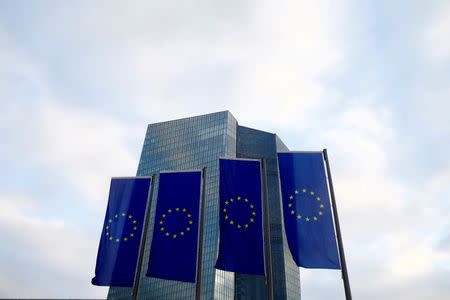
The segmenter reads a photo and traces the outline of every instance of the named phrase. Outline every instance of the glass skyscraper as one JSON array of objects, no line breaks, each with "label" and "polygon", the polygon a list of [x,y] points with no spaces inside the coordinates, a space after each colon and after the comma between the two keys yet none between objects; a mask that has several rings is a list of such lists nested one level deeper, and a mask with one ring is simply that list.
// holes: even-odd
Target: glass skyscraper
[{"label": "glass skyscraper", "polygon": [[[218,251],[219,221],[219,158],[266,158],[270,229],[273,289],[274,299],[300,299],[300,285],[299,270],[290,255],[281,219],[280,196],[276,152],[289,150],[275,134],[240,126],[230,112],[225,111],[148,125],[137,173],[138,176],[149,176],[164,170],[186,170],[206,168],[206,177],[202,265],[201,276],[201,299],[267,299],[267,294],[264,277],[236,274],[215,269],[214,266]],[[151,209],[142,269],[140,276],[141,283],[137,296],[142,299],[195,299],[195,284],[158,279],[145,276],[148,264],[154,220],[158,182],[157,177]],[[109,288],[108,299],[125,299],[131,297],[131,288]]]}]

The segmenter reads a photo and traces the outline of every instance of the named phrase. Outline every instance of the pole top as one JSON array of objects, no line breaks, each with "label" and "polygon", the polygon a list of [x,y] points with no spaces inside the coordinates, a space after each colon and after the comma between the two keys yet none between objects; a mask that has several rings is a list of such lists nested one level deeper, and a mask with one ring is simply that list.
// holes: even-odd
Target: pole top
[{"label": "pole top", "polygon": [[324,160],[328,161],[326,160],[328,160],[327,150],[325,147],[323,150]]}]

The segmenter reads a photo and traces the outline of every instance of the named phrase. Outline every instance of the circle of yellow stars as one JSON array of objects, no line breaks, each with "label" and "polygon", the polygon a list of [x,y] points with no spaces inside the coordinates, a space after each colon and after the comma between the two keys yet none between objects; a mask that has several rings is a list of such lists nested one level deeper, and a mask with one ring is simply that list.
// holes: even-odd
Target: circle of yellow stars
[{"label": "circle of yellow stars", "polygon": [[[249,228],[250,224],[254,223],[255,221],[256,214],[255,207],[248,198],[238,196],[235,198],[230,198],[224,202],[224,208],[222,208],[222,212],[224,216],[225,222],[232,226],[234,226],[238,229],[240,230],[241,229],[245,230]],[[238,203],[242,203],[247,204],[248,208],[250,208],[250,217],[245,221],[242,224],[233,219],[230,215],[230,209],[231,205],[236,204]]]},{"label": "circle of yellow stars", "polygon": [[[136,233],[138,229],[137,224],[137,220],[130,214],[128,214],[123,212],[119,214],[116,214],[108,220],[107,224],[105,227],[105,234],[107,238],[107,240],[118,243],[122,241],[122,242],[126,242],[136,237]],[[132,227],[129,234],[121,237],[119,236],[114,237],[111,232],[111,226],[112,228],[114,222],[118,221],[119,218],[124,218],[131,222]]]},{"label": "circle of yellow stars", "polygon": [[[318,221],[320,217],[324,214],[323,210],[325,205],[321,201],[321,196],[316,195],[314,191],[309,191],[305,188],[304,188],[300,190],[295,190],[294,193],[288,196],[287,206],[288,208],[288,213],[296,217],[298,221],[313,222]],[[300,201],[305,201],[308,199],[312,199],[317,203],[318,207],[317,211],[310,215],[303,215],[299,212],[295,210],[293,201],[297,198]]]},{"label": "circle of yellow stars", "polygon": [[[192,214],[188,212],[186,208],[180,208],[178,207],[173,209],[171,208],[161,215],[160,219],[158,222],[159,226],[159,230],[165,237],[175,239],[183,236],[192,230],[193,221]],[[175,212],[185,216],[186,222],[182,229],[178,231],[174,232],[170,232],[170,230],[166,227],[170,221],[167,217],[174,216]]]}]

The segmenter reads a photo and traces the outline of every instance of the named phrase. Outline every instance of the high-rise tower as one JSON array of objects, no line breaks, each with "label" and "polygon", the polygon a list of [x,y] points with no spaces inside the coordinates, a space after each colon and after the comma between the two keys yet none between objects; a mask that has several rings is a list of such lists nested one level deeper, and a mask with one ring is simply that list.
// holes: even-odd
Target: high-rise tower
[{"label": "high-rise tower", "polygon": [[[148,125],[137,173],[138,176],[149,176],[163,170],[181,170],[206,168],[206,178],[203,243],[201,299],[264,299],[266,295],[265,278],[261,276],[252,276],[222,271],[214,268],[218,247],[219,223],[219,166],[218,161],[220,157],[235,158],[267,158],[267,186],[268,192],[273,288],[274,299],[300,299],[300,287],[299,270],[293,261],[288,248],[281,219],[280,196],[276,152],[289,150],[275,134],[240,126],[230,112],[225,111],[204,115]],[[156,201],[152,201],[147,238],[145,247],[140,286],[138,294],[142,299],[195,299],[195,285],[191,283],[178,282],[146,277],[145,275],[147,268],[151,243]],[[109,288],[108,299],[117,299],[130,298],[131,288]],[[156,179],[155,192],[156,196],[158,183]]]}]

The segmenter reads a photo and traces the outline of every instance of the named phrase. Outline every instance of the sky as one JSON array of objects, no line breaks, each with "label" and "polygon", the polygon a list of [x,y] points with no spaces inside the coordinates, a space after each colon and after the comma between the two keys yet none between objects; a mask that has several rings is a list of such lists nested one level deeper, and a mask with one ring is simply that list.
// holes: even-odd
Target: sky
[{"label": "sky", "polygon": [[[450,299],[450,145],[450,1],[236,1],[19,1],[2,0],[0,4],[0,238],[0,298],[34,297],[45,298],[83,298],[106,297],[107,289],[91,285],[110,181],[112,176],[133,176],[136,172],[147,124],[229,109],[241,125],[277,133],[291,150],[315,150],[328,149],[353,299]],[[303,299],[345,299],[339,271],[300,269]]]}]

